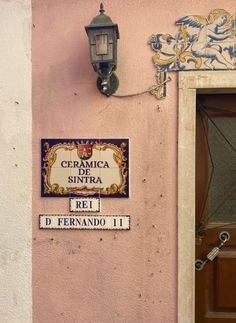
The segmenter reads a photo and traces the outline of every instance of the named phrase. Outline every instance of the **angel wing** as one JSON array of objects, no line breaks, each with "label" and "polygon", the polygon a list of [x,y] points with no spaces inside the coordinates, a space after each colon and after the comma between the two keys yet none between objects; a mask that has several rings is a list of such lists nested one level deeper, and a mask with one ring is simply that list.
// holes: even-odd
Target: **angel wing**
[{"label": "angel wing", "polygon": [[236,28],[236,15],[234,16],[232,16],[232,22],[231,23],[233,28]]},{"label": "angel wing", "polygon": [[182,24],[183,25],[187,25],[192,27],[199,28],[204,26],[207,25],[208,21],[207,20],[204,16],[196,15],[192,15],[190,16],[186,16],[176,21],[177,26],[178,25]]}]

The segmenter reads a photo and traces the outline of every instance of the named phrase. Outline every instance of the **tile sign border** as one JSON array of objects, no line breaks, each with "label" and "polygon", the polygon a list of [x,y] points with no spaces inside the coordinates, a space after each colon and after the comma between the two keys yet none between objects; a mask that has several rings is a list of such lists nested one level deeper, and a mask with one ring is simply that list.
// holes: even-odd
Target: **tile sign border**
[{"label": "tile sign border", "polygon": [[41,197],[102,197],[129,198],[129,139],[125,138],[116,138],[110,139],[104,138],[62,139],[47,139],[41,139]]}]

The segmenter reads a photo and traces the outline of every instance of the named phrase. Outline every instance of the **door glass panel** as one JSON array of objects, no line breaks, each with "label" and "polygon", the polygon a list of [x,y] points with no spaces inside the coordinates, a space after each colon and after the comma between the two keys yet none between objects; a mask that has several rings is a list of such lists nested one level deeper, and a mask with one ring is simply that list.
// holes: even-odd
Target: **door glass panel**
[{"label": "door glass panel", "polygon": [[216,117],[209,117],[208,122],[208,179],[210,183],[208,198],[208,222],[213,223],[219,222],[222,223],[229,223],[236,222],[236,117],[222,117],[218,116]]}]

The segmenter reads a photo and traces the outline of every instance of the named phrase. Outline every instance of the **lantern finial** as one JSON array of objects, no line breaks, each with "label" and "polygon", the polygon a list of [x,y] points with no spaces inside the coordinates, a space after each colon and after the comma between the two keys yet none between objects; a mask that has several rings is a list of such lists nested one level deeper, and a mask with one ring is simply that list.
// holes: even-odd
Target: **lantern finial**
[{"label": "lantern finial", "polygon": [[105,12],[103,3],[101,3],[100,6],[100,11],[99,9],[101,15],[102,14]]}]

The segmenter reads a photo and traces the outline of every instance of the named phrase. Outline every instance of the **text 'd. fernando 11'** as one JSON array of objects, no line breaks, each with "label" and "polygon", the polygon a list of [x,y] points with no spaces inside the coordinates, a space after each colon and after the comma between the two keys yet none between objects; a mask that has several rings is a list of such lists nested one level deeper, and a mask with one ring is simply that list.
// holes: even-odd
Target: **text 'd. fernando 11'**
[{"label": "text 'd. fernando 11'", "polygon": [[130,230],[130,215],[98,215],[90,216],[83,215],[83,216],[67,214],[44,214],[39,216],[40,224],[40,229],[67,229],[90,230]]}]

